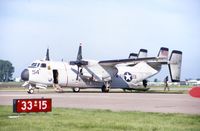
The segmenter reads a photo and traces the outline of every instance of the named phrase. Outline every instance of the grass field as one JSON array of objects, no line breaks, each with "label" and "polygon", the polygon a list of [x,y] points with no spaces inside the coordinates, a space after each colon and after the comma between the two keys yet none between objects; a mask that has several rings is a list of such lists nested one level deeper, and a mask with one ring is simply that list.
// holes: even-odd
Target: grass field
[{"label": "grass field", "polygon": [[77,109],[57,108],[53,108],[53,111],[50,113],[38,113],[20,114],[18,118],[10,118],[7,116],[18,115],[13,113],[12,112],[12,106],[0,106],[0,131],[41,131],[39,130],[46,131],[78,131],[82,130],[87,131],[96,131],[94,130],[102,131],[106,130],[124,131],[126,130],[153,131],[200,131],[200,116],[177,114],[148,113],[138,112],[114,112],[107,110],[85,110]]}]

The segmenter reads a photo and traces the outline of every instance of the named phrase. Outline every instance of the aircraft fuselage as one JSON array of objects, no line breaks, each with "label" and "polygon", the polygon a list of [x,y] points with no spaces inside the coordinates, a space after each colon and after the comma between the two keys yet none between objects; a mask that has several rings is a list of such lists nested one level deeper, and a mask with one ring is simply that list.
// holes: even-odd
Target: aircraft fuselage
[{"label": "aircraft fuselage", "polygon": [[[90,88],[88,87],[100,88],[104,85],[105,81],[109,81],[110,83],[110,87],[115,88],[128,88],[135,87],[139,82],[152,76],[159,72],[159,71],[161,67],[160,63],[157,66],[159,70],[157,70],[150,66],[148,63],[144,62],[140,62],[133,66],[127,66],[122,64],[115,67],[116,68],[106,67],[107,66],[102,67],[97,61],[90,60],[87,66],[84,66],[79,69],[79,71],[77,70],[77,66],[73,65],[68,64],[70,63],[64,62],[60,62],[48,61],[38,60],[33,62],[31,66],[29,66],[27,70],[28,72],[28,76],[24,76],[24,77],[28,77],[29,83],[33,85],[42,84],[49,86],[53,85],[54,84],[58,84],[62,87],[69,87]],[[77,77],[77,72],[78,74],[78,80]]]}]

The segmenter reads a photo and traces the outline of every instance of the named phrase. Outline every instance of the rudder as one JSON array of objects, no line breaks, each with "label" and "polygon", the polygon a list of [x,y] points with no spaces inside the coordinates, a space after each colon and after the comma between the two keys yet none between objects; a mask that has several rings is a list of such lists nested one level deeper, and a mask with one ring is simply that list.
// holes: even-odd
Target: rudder
[{"label": "rudder", "polygon": [[170,57],[168,66],[169,66],[170,77],[171,77],[172,82],[180,82],[181,69],[182,61],[182,52],[177,50],[173,50]]},{"label": "rudder", "polygon": [[168,58],[168,53],[169,49],[165,47],[161,47],[159,52],[158,55],[159,58]]}]

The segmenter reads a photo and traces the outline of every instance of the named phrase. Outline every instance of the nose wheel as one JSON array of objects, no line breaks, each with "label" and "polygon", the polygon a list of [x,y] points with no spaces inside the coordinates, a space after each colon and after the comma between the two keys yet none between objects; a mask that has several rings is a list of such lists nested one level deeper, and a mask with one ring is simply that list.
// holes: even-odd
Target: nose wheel
[{"label": "nose wheel", "polygon": [[29,94],[33,94],[34,92],[34,87],[31,86],[31,84],[29,84],[29,88],[27,92]]}]

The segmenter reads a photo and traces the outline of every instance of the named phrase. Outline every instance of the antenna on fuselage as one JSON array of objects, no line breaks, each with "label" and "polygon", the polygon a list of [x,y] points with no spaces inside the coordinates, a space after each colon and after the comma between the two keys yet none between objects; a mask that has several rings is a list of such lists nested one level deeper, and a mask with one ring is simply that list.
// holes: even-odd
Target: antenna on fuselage
[{"label": "antenna on fuselage", "polygon": [[49,52],[49,48],[47,48],[46,57],[45,59],[46,61],[50,61]]}]

